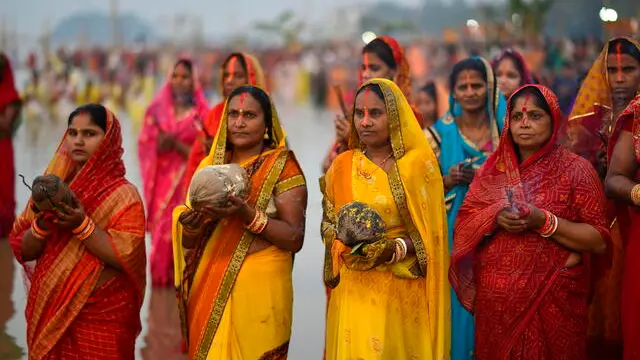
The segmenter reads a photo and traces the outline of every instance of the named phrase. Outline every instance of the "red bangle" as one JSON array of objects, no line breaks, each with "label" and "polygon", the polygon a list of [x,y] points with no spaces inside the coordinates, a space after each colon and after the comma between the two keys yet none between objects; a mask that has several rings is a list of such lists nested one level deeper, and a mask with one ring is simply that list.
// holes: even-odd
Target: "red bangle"
[{"label": "red bangle", "polygon": [[34,236],[39,240],[45,240],[51,233],[51,231],[48,231],[41,228],[37,225],[37,218],[32,221],[31,227],[31,231]]}]

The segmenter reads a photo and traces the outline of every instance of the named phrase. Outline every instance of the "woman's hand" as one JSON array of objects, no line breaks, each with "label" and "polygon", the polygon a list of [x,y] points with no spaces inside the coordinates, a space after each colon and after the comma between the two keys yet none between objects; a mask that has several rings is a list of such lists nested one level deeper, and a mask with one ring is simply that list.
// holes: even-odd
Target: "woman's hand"
[{"label": "woman's hand", "polygon": [[349,137],[351,130],[351,125],[349,121],[345,117],[341,115],[336,115],[334,122],[335,129],[336,135],[336,140],[341,143],[345,143],[348,142]]},{"label": "woman's hand", "polygon": [[511,233],[521,233],[527,230],[527,222],[521,218],[520,213],[516,212],[511,208],[504,208],[498,215],[496,219],[497,225],[507,231]]},{"label": "woman's hand", "polygon": [[213,138],[208,136],[203,136],[201,140],[203,146],[203,150],[205,154],[209,154],[213,145]]},{"label": "woman's hand", "polygon": [[208,205],[203,206],[202,210],[207,216],[213,220],[216,220],[222,218],[236,216],[240,216],[247,223],[251,221],[255,215],[255,211],[249,206],[245,200],[239,197],[229,196],[227,206],[223,207]]},{"label": "woman's hand", "polygon": [[74,202],[73,206],[63,203],[58,204],[62,210],[58,209],[55,211],[57,218],[53,220],[54,224],[63,229],[73,230],[79,227],[83,222],[86,216],[83,205],[73,196]]},{"label": "woman's hand", "polygon": [[192,210],[194,209],[186,209],[179,217],[179,221],[185,228],[195,230],[199,230],[205,226],[208,220],[203,212]]},{"label": "woman's hand", "polygon": [[475,171],[472,167],[453,165],[449,170],[448,174],[444,179],[444,184],[446,188],[450,189],[458,185],[465,185],[471,183],[475,175]]},{"label": "woman's hand", "polygon": [[540,209],[530,204],[525,205],[526,213],[521,215],[522,219],[523,219],[528,230],[536,231],[544,227],[546,221],[546,217],[544,212]]},{"label": "woman's hand", "polygon": [[169,133],[161,131],[159,131],[157,137],[157,149],[160,151],[168,151],[173,150],[176,144],[176,140],[174,136]]}]

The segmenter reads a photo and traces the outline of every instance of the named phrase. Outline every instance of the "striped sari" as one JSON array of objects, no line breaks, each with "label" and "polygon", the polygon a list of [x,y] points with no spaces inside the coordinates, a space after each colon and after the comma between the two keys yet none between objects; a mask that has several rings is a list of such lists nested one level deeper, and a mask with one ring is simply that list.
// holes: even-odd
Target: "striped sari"
[{"label": "striped sari", "polygon": [[87,215],[110,236],[111,244],[121,262],[124,271],[114,277],[101,276],[105,267],[105,263],[88,251],[80,240],[69,231],[54,229],[41,255],[34,264],[23,260],[21,247],[23,235],[29,230],[35,215],[31,208],[32,200],[16,221],[10,237],[10,242],[16,258],[25,268],[28,291],[26,311],[28,353],[30,360],[81,359],[92,359],[134,360],[135,339],[141,330],[140,313],[145,287],[146,263],[144,236],[145,219],[142,201],[135,187],[125,179],[125,169],[122,160],[123,151],[120,123],[108,110],[106,136],[94,154],[75,175],[77,165],[71,158],[63,140],[45,173],[56,175],[69,183],[69,187],[84,207]]}]

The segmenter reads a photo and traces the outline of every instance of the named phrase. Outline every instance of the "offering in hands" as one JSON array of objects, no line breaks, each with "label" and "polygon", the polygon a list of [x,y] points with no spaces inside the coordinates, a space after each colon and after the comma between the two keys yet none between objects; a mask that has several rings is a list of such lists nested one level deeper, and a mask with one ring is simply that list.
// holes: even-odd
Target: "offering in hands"
[{"label": "offering in hands", "polygon": [[189,198],[193,209],[197,210],[206,205],[217,207],[223,207],[228,206],[229,196],[245,198],[248,193],[248,177],[246,172],[243,168],[236,164],[225,164],[208,166],[201,169],[193,176],[189,190]]},{"label": "offering in hands", "polygon": [[352,248],[361,244],[370,244],[382,239],[386,231],[386,226],[380,214],[373,208],[366,204],[359,202],[350,202],[342,207],[337,214],[337,237],[347,246]]}]

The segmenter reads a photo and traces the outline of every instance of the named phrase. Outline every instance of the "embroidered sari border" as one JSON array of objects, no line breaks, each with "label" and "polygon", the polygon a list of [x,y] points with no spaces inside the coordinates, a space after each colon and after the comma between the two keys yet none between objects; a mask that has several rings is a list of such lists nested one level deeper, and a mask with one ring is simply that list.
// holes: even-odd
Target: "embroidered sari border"
[{"label": "embroidered sari border", "polygon": [[296,175],[284,180],[278,182],[275,186],[275,195],[277,196],[288,191],[298,187],[304,186],[306,185],[306,181],[303,175]]},{"label": "embroidered sari border", "polygon": [[409,236],[413,242],[421,273],[421,275],[426,276],[427,272],[427,254],[421,237],[411,217],[407,203],[401,178],[398,166],[396,162],[388,175],[389,182],[395,203],[405,224]]}]

